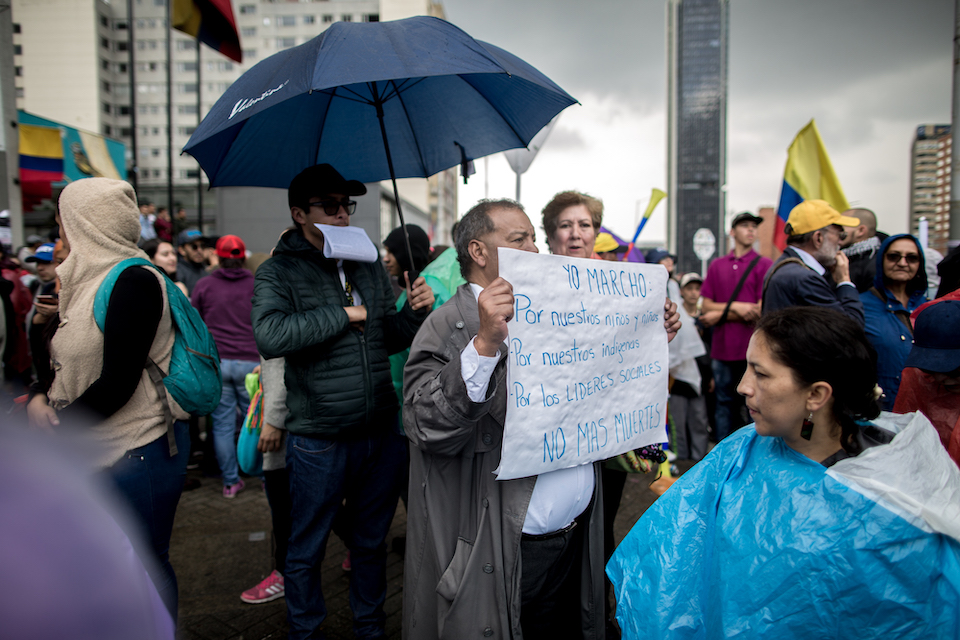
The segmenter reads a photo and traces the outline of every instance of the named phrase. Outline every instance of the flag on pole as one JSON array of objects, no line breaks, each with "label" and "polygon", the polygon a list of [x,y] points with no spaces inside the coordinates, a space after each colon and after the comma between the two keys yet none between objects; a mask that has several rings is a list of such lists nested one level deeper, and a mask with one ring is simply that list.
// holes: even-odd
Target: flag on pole
[{"label": "flag on pole", "polygon": [[239,36],[230,0],[173,0],[172,13],[172,27],[191,36],[238,63],[242,62]]},{"label": "flag on pole", "polygon": [[824,200],[841,213],[850,208],[840,183],[836,175],[814,120],[812,120],[798,133],[788,149],[788,155],[774,229],[774,242],[782,251],[786,246],[786,236],[784,226],[792,209],[804,200],[813,199]]}]

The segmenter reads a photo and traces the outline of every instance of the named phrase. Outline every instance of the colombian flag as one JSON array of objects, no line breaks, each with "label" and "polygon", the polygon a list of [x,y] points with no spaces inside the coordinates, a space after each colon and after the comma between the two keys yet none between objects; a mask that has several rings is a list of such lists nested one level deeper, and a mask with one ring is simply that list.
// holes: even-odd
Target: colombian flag
[{"label": "colombian flag", "polygon": [[841,213],[850,208],[834,170],[813,118],[797,135],[788,149],[788,156],[777,214],[774,242],[782,251],[786,245],[786,236],[784,226],[792,209],[799,203],[809,199],[819,199],[824,200]]},{"label": "colombian flag", "polygon": [[173,27],[193,37],[240,64],[242,60],[239,37],[230,0],[174,0],[172,9],[173,15]]},{"label": "colombian flag", "polygon": [[52,197],[51,183],[62,181],[64,168],[63,147],[59,128],[19,124],[19,158],[21,189],[25,203],[38,203],[43,199]]}]

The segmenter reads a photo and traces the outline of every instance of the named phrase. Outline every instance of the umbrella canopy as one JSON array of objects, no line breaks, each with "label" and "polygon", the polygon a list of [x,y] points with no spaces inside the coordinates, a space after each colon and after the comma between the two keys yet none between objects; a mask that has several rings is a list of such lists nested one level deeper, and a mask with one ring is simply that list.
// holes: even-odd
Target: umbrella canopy
[{"label": "umbrella canopy", "polygon": [[475,40],[450,23],[433,17],[417,17],[392,22],[372,23],[337,22],[314,39],[261,61],[237,80],[216,103],[183,149],[198,160],[213,186],[260,186],[286,188],[298,172],[317,163],[330,163],[346,178],[369,182],[390,178],[427,177],[470,159],[526,145],[557,113],[577,101],[529,64],[495,46]]}]

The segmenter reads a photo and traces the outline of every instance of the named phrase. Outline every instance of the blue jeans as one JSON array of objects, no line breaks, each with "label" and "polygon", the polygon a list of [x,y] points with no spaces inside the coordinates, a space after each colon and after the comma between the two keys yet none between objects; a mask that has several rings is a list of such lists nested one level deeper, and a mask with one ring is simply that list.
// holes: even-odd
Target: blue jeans
[{"label": "blue jeans", "polygon": [[176,457],[170,457],[166,434],[145,446],[130,450],[116,463],[104,471],[107,476],[135,517],[131,524],[138,530],[126,532],[137,549],[143,548],[136,541],[144,541],[153,557],[144,557],[144,565],[175,622],[177,618],[178,592],[175,573],[169,561],[169,546],[175,514],[186,476],[186,466],[190,451],[189,431],[185,422],[178,422],[174,427],[178,451]]},{"label": "blue jeans", "polygon": [[736,390],[745,371],[746,367],[746,361],[730,361],[712,360],[712,366],[715,382],[716,404],[715,420],[717,432],[716,437],[718,442],[747,423],[744,416],[745,406],[745,400]]},{"label": "blue jeans", "polygon": [[354,631],[357,638],[376,638],[384,636],[385,616],[383,609],[386,593],[386,552],[385,539],[397,506],[401,476],[405,469],[406,440],[390,432],[363,438],[348,440],[333,440],[289,434],[287,440],[287,464],[290,480],[292,526],[284,575],[290,640],[325,637],[320,627],[327,613],[321,587],[321,565],[334,519],[340,509],[347,537],[344,541],[351,554],[350,592],[349,599],[354,618]]},{"label": "blue jeans", "polygon": [[260,362],[224,359],[220,363],[223,383],[221,400],[212,415],[214,444],[217,459],[222,475],[223,486],[230,486],[239,483],[239,473],[236,448],[237,418],[238,409],[244,416],[248,410],[250,399],[245,387],[245,378]]}]

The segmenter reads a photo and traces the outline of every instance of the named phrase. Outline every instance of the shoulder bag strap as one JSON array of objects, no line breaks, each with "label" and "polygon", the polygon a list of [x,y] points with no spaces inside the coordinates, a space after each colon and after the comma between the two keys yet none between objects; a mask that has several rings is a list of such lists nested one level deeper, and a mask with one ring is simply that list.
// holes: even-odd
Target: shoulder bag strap
[{"label": "shoulder bag strap", "polygon": [[808,269],[813,270],[805,263],[800,259],[795,257],[791,257],[774,264],[766,274],[765,281],[763,286],[761,300],[765,307],[765,296],[769,283],[772,279],[776,271],[788,264],[799,264]]},{"label": "shoulder bag strap", "polygon": [[753,269],[760,260],[761,256],[757,255],[747,267],[738,283],[730,296],[722,314],[716,325],[719,326],[725,323],[731,306],[740,292],[745,283],[745,281]]}]

